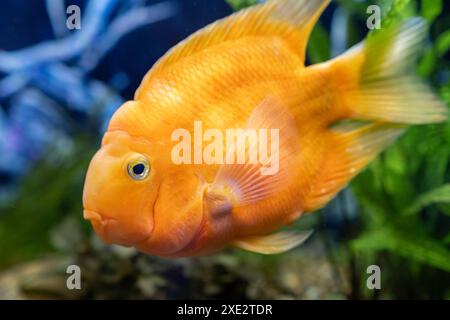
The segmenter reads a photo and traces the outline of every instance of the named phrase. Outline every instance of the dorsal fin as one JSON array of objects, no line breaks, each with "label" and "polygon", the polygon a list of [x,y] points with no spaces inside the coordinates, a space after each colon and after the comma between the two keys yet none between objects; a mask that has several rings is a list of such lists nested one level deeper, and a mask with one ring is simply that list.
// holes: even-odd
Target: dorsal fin
[{"label": "dorsal fin", "polygon": [[[146,75],[140,87],[144,87],[151,77],[181,59],[223,42],[235,40],[246,37],[275,37],[283,40],[292,50],[298,54],[304,63],[306,47],[310,33],[320,15],[331,0],[270,0],[263,4],[256,5],[240,11],[230,16],[215,22],[198,31],[174,47],[160,59]],[[139,88],[136,93],[136,98],[139,98]]]}]

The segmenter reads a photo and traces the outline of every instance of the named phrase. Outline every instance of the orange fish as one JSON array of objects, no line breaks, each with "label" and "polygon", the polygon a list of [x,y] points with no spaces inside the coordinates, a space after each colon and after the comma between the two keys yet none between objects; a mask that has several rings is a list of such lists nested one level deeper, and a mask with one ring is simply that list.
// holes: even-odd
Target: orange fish
[{"label": "orange fish", "polygon": [[[101,147],[92,160],[87,173],[83,197],[84,217],[91,221],[96,232],[105,242],[135,247],[144,253],[166,257],[182,257],[214,253],[229,245],[260,253],[270,254],[284,252],[302,243],[310,235],[309,231],[277,231],[283,227],[289,225],[302,215],[322,207],[377,155],[402,134],[408,125],[441,122],[447,120],[447,108],[413,73],[415,60],[427,34],[425,22],[417,18],[378,32],[339,57],[321,64],[305,67],[305,52],[310,31],[330,0],[273,0],[241,11],[207,26],[176,46],[157,62],[144,78],[133,99],[122,105],[112,117]],[[244,147],[237,142],[236,132],[244,133]],[[270,148],[263,158],[261,146]],[[262,169],[273,169],[269,174]],[[258,138],[256,144],[249,138]]]}]

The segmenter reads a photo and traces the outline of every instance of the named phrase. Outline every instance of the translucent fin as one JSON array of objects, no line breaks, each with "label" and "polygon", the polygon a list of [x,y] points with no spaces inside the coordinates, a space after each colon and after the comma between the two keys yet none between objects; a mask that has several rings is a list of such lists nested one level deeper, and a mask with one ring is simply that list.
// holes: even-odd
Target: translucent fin
[{"label": "translucent fin", "polygon": [[378,32],[371,37],[363,44],[358,45],[334,61],[336,68],[336,79],[345,93],[343,97],[351,118],[395,123],[418,124],[441,122],[447,119],[447,108],[432,91],[430,87],[414,75],[414,66],[420,51],[423,47],[427,32],[426,22],[419,18],[413,18],[406,22]]},{"label": "translucent fin", "polygon": [[273,234],[265,236],[259,236],[247,237],[233,242],[232,245],[240,248],[245,250],[263,254],[276,254],[285,252],[301,244],[307,240],[313,232],[311,229],[307,231],[298,232],[290,231],[283,231]]},{"label": "translucent fin", "polygon": [[[179,60],[221,43],[248,37],[261,37],[263,42],[270,38],[278,38],[284,41],[288,47],[292,48],[293,52],[298,53],[302,61],[304,61],[306,47],[310,33],[314,25],[321,13],[331,0],[270,0],[263,4],[253,6],[238,12],[230,16],[211,24],[195,33],[173,48],[157,62],[145,77],[141,87],[155,74],[171,65]],[[139,88],[135,96],[139,99]]]},{"label": "translucent fin", "polygon": [[[276,192],[289,179],[289,172],[293,162],[293,157],[297,151],[298,139],[298,133],[295,121],[286,108],[273,98],[267,98],[253,111],[248,120],[246,128],[241,133],[246,132],[246,137],[254,137],[251,139],[242,140],[235,139],[235,145],[229,144],[227,136],[226,164],[221,165],[214,181],[208,189],[208,193],[212,199],[219,199],[225,195],[229,198],[233,206],[247,205],[264,199]],[[249,143],[252,139],[255,143]],[[256,142],[253,138],[257,137]]]},{"label": "translucent fin", "polygon": [[319,175],[312,184],[312,189],[306,198],[305,211],[314,211],[320,208],[336,195],[336,193],[345,187],[351,179],[355,176],[374,158],[389,145],[397,139],[405,130],[403,125],[388,124],[382,123],[373,123],[375,124],[355,125],[346,124],[341,126],[336,126],[333,130],[330,145],[329,157]]}]

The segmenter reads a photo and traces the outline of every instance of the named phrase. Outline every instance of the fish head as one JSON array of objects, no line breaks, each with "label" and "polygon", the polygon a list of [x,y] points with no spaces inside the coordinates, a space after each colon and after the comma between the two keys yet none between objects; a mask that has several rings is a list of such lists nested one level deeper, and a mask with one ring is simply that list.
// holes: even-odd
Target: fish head
[{"label": "fish head", "polygon": [[152,145],[144,139],[139,139],[121,131],[112,131],[105,134],[101,147],[94,156],[91,161],[86,175],[83,196],[84,218],[91,222],[96,233],[107,243],[131,246],[143,241],[150,237],[154,228],[154,207],[156,203],[160,181],[156,170],[158,161],[152,154]]},{"label": "fish head", "polygon": [[202,190],[204,183],[193,170],[193,166],[180,166],[173,163],[170,158],[170,150],[159,138],[157,144],[122,131],[112,131],[105,134],[101,147],[91,160],[86,176],[83,196],[84,218],[91,222],[95,231],[105,243],[136,247],[139,250],[148,254],[169,257],[176,255],[192,246],[202,231],[203,214]]}]

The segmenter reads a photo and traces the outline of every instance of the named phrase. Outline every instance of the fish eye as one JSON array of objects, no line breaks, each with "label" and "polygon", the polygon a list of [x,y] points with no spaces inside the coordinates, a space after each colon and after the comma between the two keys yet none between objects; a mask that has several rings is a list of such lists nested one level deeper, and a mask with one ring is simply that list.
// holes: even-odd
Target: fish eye
[{"label": "fish eye", "polygon": [[136,159],[130,161],[127,167],[128,175],[134,180],[139,180],[137,181],[143,180],[148,177],[150,170],[150,166],[148,161],[145,157],[141,156]]}]

